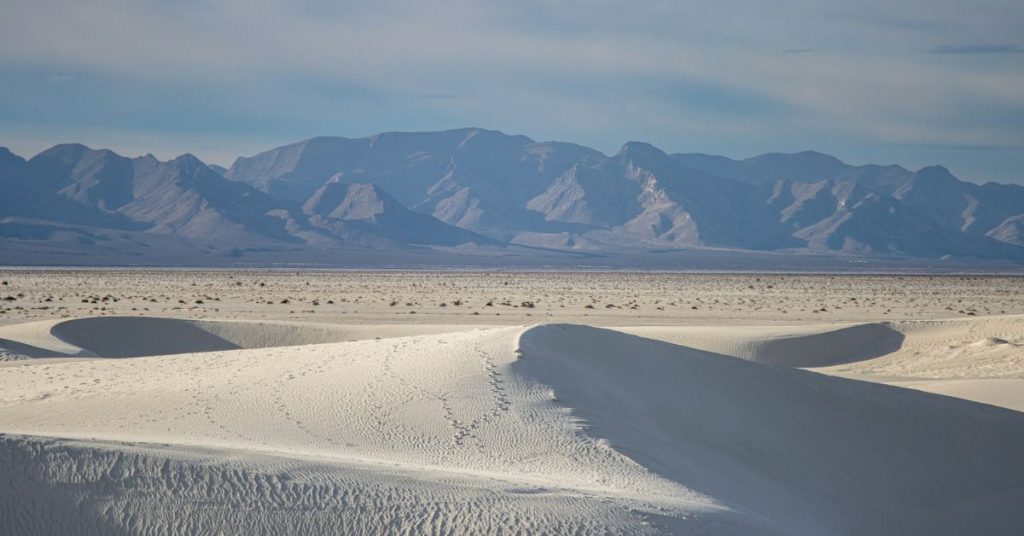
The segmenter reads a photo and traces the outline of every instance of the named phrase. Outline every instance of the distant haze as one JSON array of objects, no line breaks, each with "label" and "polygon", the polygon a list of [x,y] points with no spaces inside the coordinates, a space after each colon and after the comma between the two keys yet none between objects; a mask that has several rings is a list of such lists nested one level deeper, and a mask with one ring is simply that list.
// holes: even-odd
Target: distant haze
[{"label": "distant haze", "polygon": [[670,152],[701,152],[741,159],[768,152],[821,151],[853,164],[899,164],[911,170],[940,163],[965,180],[1024,183],[1024,2],[1004,0],[971,2],[911,0],[736,2],[694,1],[536,0],[508,3],[462,0],[439,3],[240,0],[169,2],[14,0],[5,2],[0,24],[0,144],[30,156],[57,143],[76,141],[137,157],[151,152],[164,161],[190,151],[205,161],[228,167],[235,157],[317,135],[365,136],[375,132],[439,130],[472,125],[528,134],[537,139],[575,141],[613,155],[626,140],[642,139]]}]

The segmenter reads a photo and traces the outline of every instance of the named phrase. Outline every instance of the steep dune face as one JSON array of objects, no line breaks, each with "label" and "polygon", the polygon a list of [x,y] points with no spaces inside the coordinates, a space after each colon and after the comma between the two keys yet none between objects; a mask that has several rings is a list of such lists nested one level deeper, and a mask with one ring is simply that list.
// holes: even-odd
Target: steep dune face
[{"label": "steep dune face", "polygon": [[1016,517],[1014,503],[1024,497],[1024,467],[1015,445],[1024,445],[1024,415],[979,405],[872,384],[836,379],[802,371],[761,365],[595,328],[551,325],[526,331],[521,342],[525,357],[512,368],[553,387],[555,396],[585,422],[586,431],[654,472],[710,496],[731,507],[777,521],[793,534],[911,533],[960,534],[984,525],[996,533],[1012,533],[1014,524],[992,520]]},{"label": "steep dune face", "polygon": [[904,342],[905,334],[888,323],[866,323],[862,324],[850,324],[772,327],[671,327],[653,326],[621,328],[624,332],[748,360],[771,364],[806,368],[831,366],[873,359],[898,351]]},{"label": "steep dune face", "polygon": [[924,321],[902,321],[887,323],[890,328],[904,335],[904,339],[898,350],[869,360],[840,363],[822,370],[855,374],[928,379],[1024,379],[1024,315],[1008,315],[979,318]]},{"label": "steep dune face", "polygon": [[618,328],[624,332],[758,362],[807,368],[826,374],[894,385],[966,399],[1024,412],[1024,316],[1009,315],[964,319],[911,321],[856,324],[828,324],[804,326],[693,327],[657,326]]},{"label": "steep dune face", "polygon": [[[306,532],[534,533],[811,534],[1012,534],[1024,521],[1018,506],[1024,498],[1024,414],[938,396],[746,361],[608,330],[572,325],[545,325],[529,328],[479,329],[402,338],[51,364],[41,359],[6,365],[0,382],[0,474],[10,485],[0,490],[0,532],[165,533],[170,531],[259,533]],[[237,346],[265,344],[238,322],[185,325]]]},{"label": "steep dune face", "polygon": [[797,367],[822,367],[866,360],[882,356],[899,350],[904,340],[905,336],[885,323],[868,323],[844,327],[819,333],[795,336],[787,336],[749,341],[743,352],[761,362]]},{"label": "steep dune face", "polygon": [[377,326],[324,324],[300,322],[273,322],[181,319],[154,317],[127,317],[110,316],[43,321],[0,327],[0,347],[23,357],[102,357],[106,358],[156,356],[198,352],[210,352],[242,348],[268,348],[452,332],[462,330],[466,326],[421,324],[411,325]]},{"label": "steep dune face", "polygon": [[63,341],[82,348],[102,357],[130,357],[237,349],[237,346],[204,330],[192,322],[167,319],[132,317],[124,317],[115,319],[98,317],[58,323],[50,332]]}]

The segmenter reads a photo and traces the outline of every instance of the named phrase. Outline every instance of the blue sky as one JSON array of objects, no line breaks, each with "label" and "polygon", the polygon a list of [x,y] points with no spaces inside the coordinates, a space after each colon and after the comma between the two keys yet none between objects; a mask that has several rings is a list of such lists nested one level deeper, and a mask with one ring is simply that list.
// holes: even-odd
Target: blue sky
[{"label": "blue sky", "polygon": [[628,140],[646,140],[670,152],[705,152],[741,158],[771,151],[820,150],[852,163],[899,163],[911,168],[941,163],[965,179],[1024,183],[1024,2],[1013,0],[778,1],[774,2],[565,0],[402,2],[92,0],[88,1],[8,0],[0,18],[0,143],[27,157],[58,142],[77,141],[131,155],[149,152],[165,158],[189,151],[210,162],[227,165],[236,157],[317,135],[363,136],[379,132],[478,126],[548,140],[574,141],[611,153]]}]

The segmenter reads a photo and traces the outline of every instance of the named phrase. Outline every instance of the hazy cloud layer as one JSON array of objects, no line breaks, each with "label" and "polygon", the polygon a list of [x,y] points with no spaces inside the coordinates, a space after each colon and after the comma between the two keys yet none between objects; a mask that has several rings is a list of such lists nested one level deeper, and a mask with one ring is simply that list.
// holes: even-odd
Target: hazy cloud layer
[{"label": "hazy cloud layer", "polygon": [[931,53],[942,54],[999,54],[1024,53],[1024,47],[1010,44],[973,44],[969,45],[944,45],[935,47],[931,49]]},{"label": "hazy cloud layer", "polygon": [[610,152],[627,139],[644,139],[669,150],[717,152],[739,157],[772,150],[820,149],[852,161],[900,162],[911,167],[940,162],[974,179],[1024,180],[1024,57],[1018,44],[1024,32],[1024,3],[1017,1],[866,1],[696,2],[590,0],[498,2],[456,0],[443,2],[203,1],[176,2],[111,0],[72,2],[15,0],[6,4],[0,24],[0,143],[28,152],[70,138],[130,151],[191,151],[224,164],[231,156],[318,134],[364,135],[386,130],[427,130],[469,125],[582,142]]}]

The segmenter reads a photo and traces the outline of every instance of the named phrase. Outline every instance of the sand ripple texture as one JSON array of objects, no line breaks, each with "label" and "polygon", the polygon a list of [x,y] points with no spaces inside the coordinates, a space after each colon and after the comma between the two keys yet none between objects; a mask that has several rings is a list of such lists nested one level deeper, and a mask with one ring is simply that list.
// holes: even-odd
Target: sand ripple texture
[{"label": "sand ripple texture", "polygon": [[[0,534],[376,534],[1015,534],[1024,521],[1024,413],[930,393],[820,374],[756,359],[803,347],[775,332],[746,347],[726,337],[689,335],[712,346],[750,349],[746,356],[605,329],[567,324],[472,329],[342,342],[325,342],[350,336],[321,326],[306,340],[298,328],[277,327],[279,338],[257,323],[136,325],[110,318],[90,324],[53,324],[18,343],[8,327],[0,337],[21,345],[23,358],[0,363]],[[883,340],[859,356],[837,356],[839,366],[872,360],[870,355],[919,337],[907,326],[891,325],[902,340],[880,338],[874,328],[839,333],[842,340]],[[122,356],[102,357],[119,334],[137,339]],[[138,337],[146,329],[165,329],[166,338]]]}]

